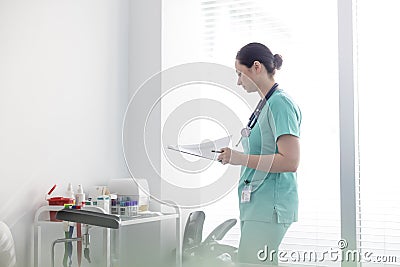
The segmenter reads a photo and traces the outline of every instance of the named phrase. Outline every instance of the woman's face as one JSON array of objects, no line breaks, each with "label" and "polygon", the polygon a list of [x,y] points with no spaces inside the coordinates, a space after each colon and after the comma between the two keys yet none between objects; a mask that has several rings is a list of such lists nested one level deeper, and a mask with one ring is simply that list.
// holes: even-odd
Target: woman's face
[{"label": "woman's face", "polygon": [[255,74],[253,70],[253,68],[249,68],[245,65],[241,64],[237,59],[235,63],[236,72],[238,76],[237,85],[242,86],[248,93],[252,92],[256,92],[259,90],[254,82]]}]

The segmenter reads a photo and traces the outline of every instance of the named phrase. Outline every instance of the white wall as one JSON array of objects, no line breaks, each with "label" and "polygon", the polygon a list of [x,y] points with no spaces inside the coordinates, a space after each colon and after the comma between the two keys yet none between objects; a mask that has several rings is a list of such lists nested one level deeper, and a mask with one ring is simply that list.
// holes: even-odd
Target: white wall
[{"label": "white wall", "polygon": [[[161,0],[154,0],[150,1],[130,1],[129,70],[129,96],[133,98],[125,122],[124,137],[126,158],[133,176],[137,178],[147,178],[151,193],[159,198],[161,194],[161,183],[157,172],[160,168],[160,108],[156,107],[152,112],[152,118],[147,120],[149,109],[161,93],[159,78],[153,79],[151,84],[143,85],[149,78],[161,71]],[[172,248],[174,240],[174,233],[170,233],[174,226],[173,221],[169,220],[161,223],[157,222],[135,226],[135,229],[129,228],[122,229],[122,237],[129,242],[129,248],[122,248],[121,254],[128,255],[121,258],[121,266],[168,266],[165,258],[173,259]],[[151,205],[151,210],[159,210],[160,208],[157,202],[153,201]],[[149,127],[144,135],[144,126],[147,121]],[[145,137],[149,141],[145,149],[143,145]],[[128,251],[136,251],[129,255]]]},{"label": "white wall", "polygon": [[129,63],[129,0],[50,1],[0,0],[0,193],[0,220],[4,221],[10,226],[15,240],[18,266],[31,266],[33,247],[31,238],[33,217],[35,209],[44,204],[44,196],[54,183],[58,183],[58,193],[62,194],[69,180],[76,186],[80,182],[87,188],[95,184],[104,184],[112,177],[126,177],[128,173],[124,161],[121,146],[121,128],[123,115],[128,101],[129,89],[128,67]]},{"label": "white wall", "polygon": [[[154,104],[154,100],[160,96],[161,92],[159,79],[153,79],[151,85],[146,86],[142,86],[149,78],[161,71],[161,0],[154,0],[150,1],[132,1],[130,9],[130,27],[129,46],[130,50],[129,63],[129,97],[133,97],[127,118],[131,120],[125,122],[125,131],[124,135],[126,143],[125,150],[127,161],[133,175],[138,178],[142,177],[147,178],[152,192],[159,197],[160,194],[160,179],[157,180],[155,170],[160,169],[160,109],[156,107],[152,113],[154,116],[150,121],[146,120],[148,115],[149,108]],[[151,126],[146,133],[152,135],[146,137],[151,140],[145,150],[143,146],[144,138],[144,134],[143,129],[146,122]],[[152,156],[148,159],[148,153]]]}]

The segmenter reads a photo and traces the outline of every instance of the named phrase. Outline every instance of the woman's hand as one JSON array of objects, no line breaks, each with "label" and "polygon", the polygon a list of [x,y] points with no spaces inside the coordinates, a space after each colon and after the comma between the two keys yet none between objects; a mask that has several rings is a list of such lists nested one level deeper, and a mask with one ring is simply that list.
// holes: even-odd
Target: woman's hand
[{"label": "woman's hand", "polygon": [[228,163],[232,165],[244,165],[245,158],[246,158],[244,154],[235,150],[233,150],[227,147],[220,149],[221,153],[218,157],[217,159],[224,165]]}]

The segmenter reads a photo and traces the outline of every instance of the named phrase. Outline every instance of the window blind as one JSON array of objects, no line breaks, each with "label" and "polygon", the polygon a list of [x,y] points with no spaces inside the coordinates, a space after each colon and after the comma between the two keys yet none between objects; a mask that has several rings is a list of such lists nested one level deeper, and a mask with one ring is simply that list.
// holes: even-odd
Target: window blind
[{"label": "window blind", "polygon": [[[301,18],[295,14],[288,14],[287,5],[294,2],[277,3],[273,1],[204,1],[202,7],[205,24],[204,31],[204,48],[210,58],[218,57],[215,50],[220,45],[230,45],[222,40],[236,40],[235,50],[247,42],[263,40],[266,45],[276,44],[276,50],[284,49],[290,53],[292,46],[297,46],[297,51],[318,51],[325,60],[323,70],[329,64],[333,66],[337,64],[336,57],[327,58],[320,49],[311,50],[310,45],[304,38],[314,34],[320,34],[321,39],[334,42],[337,34],[335,27],[336,21],[336,12],[335,1],[331,1],[330,5],[324,7],[316,1],[302,1],[301,6],[304,17],[309,17],[310,21],[305,23],[308,27],[301,28],[296,25]],[[293,224],[281,244],[281,250],[287,252],[293,256],[282,259],[283,262],[288,261],[292,264],[323,266],[332,266],[340,263],[326,260],[318,263],[324,252],[336,247],[340,236],[339,193],[339,178],[338,151],[334,146],[337,142],[338,133],[334,129],[337,120],[334,107],[326,118],[333,124],[326,123],[320,128],[321,117],[307,116],[308,110],[304,105],[312,105],[309,110],[322,108],[304,100],[307,95],[312,96],[316,91],[304,88],[303,95],[299,94],[298,99],[302,99],[304,104],[303,109],[305,121],[303,125],[303,133],[326,131],[331,133],[329,142],[334,145],[326,147],[330,158],[321,160],[320,167],[314,168],[305,167],[316,165],[310,162],[315,159],[311,152],[302,157],[302,163],[298,175],[300,205],[299,210],[299,222]],[[237,215],[237,211],[230,209],[225,210],[211,206],[206,208],[206,213],[210,221],[206,230],[210,231],[217,222],[217,217],[221,222],[222,217],[228,218]],[[238,226],[234,231],[228,232],[225,243],[237,245],[240,232]],[[331,104],[336,105],[338,91],[334,86],[330,87],[324,80],[323,85],[331,90]],[[218,23],[224,25],[224,30],[236,34],[230,38],[222,38],[218,41],[218,34],[221,34]],[[315,144],[309,136],[303,136],[302,141],[302,146],[316,150]],[[229,201],[238,201],[236,189],[229,197]],[[316,18],[312,18],[314,13],[312,10],[319,8],[321,13]],[[337,74],[331,69],[329,80],[334,80]],[[313,253],[311,258],[305,259],[302,253]],[[302,65],[300,56],[292,60],[299,60],[298,64]],[[302,90],[297,83],[292,87]],[[316,20],[320,25],[316,26]],[[285,79],[283,83],[289,82]],[[306,10],[310,10],[308,15]]]},{"label": "window blind", "polygon": [[398,63],[400,59],[399,45],[400,41],[389,29],[400,23],[398,12],[400,5],[399,1],[386,0],[384,1],[356,1],[355,11],[356,23],[357,57],[358,87],[358,118],[359,168],[360,172],[357,178],[359,192],[358,197],[358,243],[362,254],[370,253],[372,257],[362,263],[362,266],[398,266],[400,262],[400,205],[399,196],[400,182],[397,169],[400,147],[400,142],[397,137],[398,103],[400,96],[398,88]]}]

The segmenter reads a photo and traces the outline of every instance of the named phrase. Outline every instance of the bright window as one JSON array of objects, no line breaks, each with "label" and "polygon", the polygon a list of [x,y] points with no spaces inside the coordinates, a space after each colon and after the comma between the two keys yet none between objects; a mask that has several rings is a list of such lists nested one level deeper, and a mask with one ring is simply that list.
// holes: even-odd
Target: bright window
[{"label": "bright window", "polygon": [[397,136],[398,124],[400,92],[398,86],[398,63],[400,59],[400,40],[391,29],[400,23],[398,12],[400,5],[399,1],[357,1],[356,12],[355,16],[356,20],[357,60],[359,108],[359,150],[360,172],[359,183],[360,187],[358,223],[359,237],[359,245],[363,253],[373,253],[370,263],[364,263],[363,266],[375,266],[394,265],[398,266],[400,261],[400,205],[399,196],[400,182],[397,169],[399,156],[400,141]]},{"label": "bright window", "polygon": [[[299,221],[291,226],[281,246],[281,250],[292,251],[315,251],[320,257],[324,251],[337,248],[337,243],[340,238],[340,185],[338,116],[339,112],[338,93],[337,4],[335,0],[323,1],[314,0],[298,1],[276,1],[254,0],[250,1],[218,0],[189,1],[169,0],[163,2],[163,36],[162,43],[163,69],[185,63],[198,61],[215,62],[233,68],[236,52],[245,44],[256,41],[266,44],[272,51],[283,56],[283,65],[276,78],[281,88],[287,91],[295,100],[302,110],[303,120],[301,131],[301,165],[298,171],[299,203]],[[238,218],[238,202],[236,188],[228,196],[213,204],[202,208],[206,213],[206,221],[204,227],[205,236],[225,219]],[[225,243],[237,246],[240,237],[239,224],[225,236]],[[298,263],[316,266],[339,266],[340,263],[326,260],[320,263],[317,259]],[[176,103],[176,99],[163,99],[162,105],[169,107]],[[238,114],[245,123],[252,110]],[[162,170],[168,177],[168,163],[164,161]]]}]

